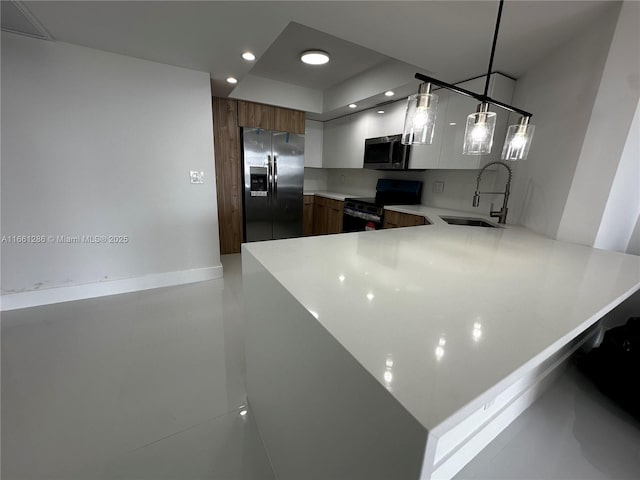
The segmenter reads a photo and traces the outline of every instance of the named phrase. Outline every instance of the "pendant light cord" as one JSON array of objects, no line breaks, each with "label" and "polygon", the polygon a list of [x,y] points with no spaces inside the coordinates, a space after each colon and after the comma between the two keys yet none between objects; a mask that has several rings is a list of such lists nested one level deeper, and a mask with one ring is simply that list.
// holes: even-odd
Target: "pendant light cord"
[{"label": "pendant light cord", "polygon": [[502,12],[503,8],[504,0],[500,0],[499,5],[495,28],[493,40],[490,57],[487,75],[485,85],[484,92],[484,96],[487,97],[489,88],[490,78],[492,71],[493,64],[495,52],[498,36],[501,19]]}]

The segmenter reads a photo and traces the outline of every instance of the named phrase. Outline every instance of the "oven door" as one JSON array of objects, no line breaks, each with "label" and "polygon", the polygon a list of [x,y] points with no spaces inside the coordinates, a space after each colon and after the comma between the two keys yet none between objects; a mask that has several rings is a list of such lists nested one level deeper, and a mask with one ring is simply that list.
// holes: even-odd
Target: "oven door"
[{"label": "oven door", "polygon": [[365,212],[351,208],[348,203],[344,206],[343,221],[343,233],[383,229],[383,219],[382,215]]}]

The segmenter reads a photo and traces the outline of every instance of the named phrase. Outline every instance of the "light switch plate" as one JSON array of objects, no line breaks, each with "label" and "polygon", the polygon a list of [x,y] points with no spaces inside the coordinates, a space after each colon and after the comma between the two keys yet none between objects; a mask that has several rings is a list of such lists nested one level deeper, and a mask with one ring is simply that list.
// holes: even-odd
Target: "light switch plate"
[{"label": "light switch plate", "polygon": [[204,171],[190,171],[190,183],[193,184],[202,184],[204,183],[203,179],[204,175]]},{"label": "light switch plate", "polygon": [[442,181],[435,181],[433,184],[433,193],[443,193],[444,189],[444,182]]}]

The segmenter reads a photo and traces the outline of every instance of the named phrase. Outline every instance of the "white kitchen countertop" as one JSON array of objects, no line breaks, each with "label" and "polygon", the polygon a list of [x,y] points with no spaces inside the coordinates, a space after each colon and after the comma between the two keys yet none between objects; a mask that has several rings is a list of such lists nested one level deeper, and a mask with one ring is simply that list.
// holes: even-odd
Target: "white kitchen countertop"
[{"label": "white kitchen countertop", "polygon": [[336,200],[343,201],[347,198],[362,197],[362,195],[353,195],[344,193],[325,191],[304,191],[303,194],[306,195],[310,195],[319,196]]},{"label": "white kitchen countertop", "polygon": [[[476,408],[490,390],[510,384],[545,360],[640,288],[640,257],[595,249],[557,241],[532,233],[523,228],[486,228],[454,226],[434,222],[425,226],[244,244],[242,249],[257,259],[323,327],[427,429],[436,436],[448,428],[452,418],[464,410]],[[392,207],[397,211],[434,213],[426,207]]]},{"label": "white kitchen countertop", "polygon": [[414,205],[391,205],[383,207],[387,210],[416,215],[420,215],[426,218],[429,223],[436,225],[449,225],[439,217],[446,216],[466,218],[480,218],[496,226],[507,227],[512,227],[512,225],[499,225],[496,218],[491,217],[488,215],[478,213],[445,209],[418,204]]}]

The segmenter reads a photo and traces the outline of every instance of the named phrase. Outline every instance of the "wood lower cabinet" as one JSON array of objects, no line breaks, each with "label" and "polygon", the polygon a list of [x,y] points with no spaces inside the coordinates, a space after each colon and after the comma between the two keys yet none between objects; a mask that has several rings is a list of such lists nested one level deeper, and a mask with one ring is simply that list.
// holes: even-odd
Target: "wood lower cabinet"
[{"label": "wood lower cabinet", "polygon": [[389,210],[384,210],[384,228],[394,228],[414,226],[425,225],[429,224],[424,216],[419,215],[407,214]]},{"label": "wood lower cabinet", "polygon": [[321,235],[327,233],[327,210],[326,205],[324,201],[325,199],[321,197],[315,197],[313,205],[313,219],[312,226],[313,224],[312,233],[314,235]]},{"label": "wood lower cabinet", "polygon": [[309,236],[313,234],[314,195],[304,195],[303,208],[303,236]]},{"label": "wood lower cabinet", "polygon": [[342,233],[343,219],[343,215],[344,203],[345,202],[331,199],[324,199],[328,201],[327,206],[327,233],[330,234]]},{"label": "wood lower cabinet", "polygon": [[316,196],[313,201],[313,212],[312,231],[313,235],[318,235],[342,233],[342,220],[343,216],[344,202],[323,197]]}]

